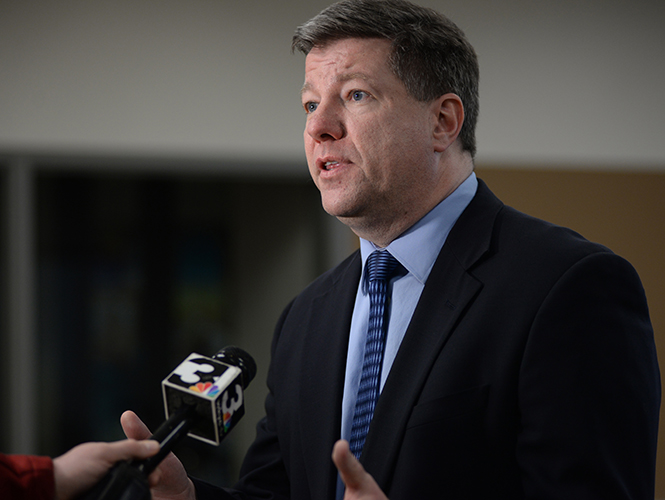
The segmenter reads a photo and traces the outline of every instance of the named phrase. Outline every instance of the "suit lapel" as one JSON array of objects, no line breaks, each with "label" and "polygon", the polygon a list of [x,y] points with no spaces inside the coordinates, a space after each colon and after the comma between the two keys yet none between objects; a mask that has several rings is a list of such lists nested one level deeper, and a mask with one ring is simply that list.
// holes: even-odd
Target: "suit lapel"
[{"label": "suit lapel", "polygon": [[331,284],[322,295],[314,298],[310,312],[309,320],[303,329],[306,334],[304,356],[302,367],[300,402],[302,410],[302,424],[303,448],[310,490],[319,499],[322,492],[327,492],[329,498],[334,498],[336,483],[336,471],[331,459],[332,445],[340,437],[341,419],[341,409],[350,324],[361,268],[359,252],[355,253],[347,262],[342,264],[339,272],[331,275]]},{"label": "suit lapel", "polygon": [[361,459],[366,469],[383,489],[387,491],[408,420],[433,365],[466,308],[483,286],[467,270],[489,250],[495,218],[502,205],[480,180],[478,192],[451,232],[431,272],[388,377],[382,395],[379,399]]}]

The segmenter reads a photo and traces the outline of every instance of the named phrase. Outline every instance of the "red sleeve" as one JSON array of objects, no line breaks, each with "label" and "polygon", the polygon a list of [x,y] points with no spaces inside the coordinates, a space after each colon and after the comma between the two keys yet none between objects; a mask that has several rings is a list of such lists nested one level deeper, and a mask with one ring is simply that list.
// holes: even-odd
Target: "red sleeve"
[{"label": "red sleeve", "polygon": [[0,454],[0,497],[19,500],[53,500],[55,495],[54,486],[53,464],[50,457],[46,457],[26,455],[8,455]]}]

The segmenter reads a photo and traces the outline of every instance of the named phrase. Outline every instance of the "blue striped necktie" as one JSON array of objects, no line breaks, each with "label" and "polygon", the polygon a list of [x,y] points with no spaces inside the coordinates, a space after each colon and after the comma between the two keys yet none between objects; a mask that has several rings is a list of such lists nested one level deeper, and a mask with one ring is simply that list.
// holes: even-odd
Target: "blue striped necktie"
[{"label": "blue striped necktie", "polygon": [[370,308],[368,328],[360,382],[356,402],[352,424],[350,442],[350,448],[356,459],[360,457],[373,415],[379,392],[379,382],[385,347],[385,340],[387,328],[386,305],[388,283],[398,266],[398,261],[387,251],[374,251],[368,258],[366,264],[366,274],[367,284],[370,300]]}]

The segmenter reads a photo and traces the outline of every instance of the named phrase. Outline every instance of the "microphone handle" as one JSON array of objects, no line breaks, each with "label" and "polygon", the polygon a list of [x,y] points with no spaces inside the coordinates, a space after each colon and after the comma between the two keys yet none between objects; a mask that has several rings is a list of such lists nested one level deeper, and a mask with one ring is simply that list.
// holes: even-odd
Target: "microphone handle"
[{"label": "microphone handle", "polygon": [[148,477],[156,468],[166,456],[188,433],[196,421],[196,406],[184,404],[171,415],[155,432],[149,439],[158,441],[160,445],[160,450],[153,456],[141,461],[131,461],[130,463],[135,466]]}]

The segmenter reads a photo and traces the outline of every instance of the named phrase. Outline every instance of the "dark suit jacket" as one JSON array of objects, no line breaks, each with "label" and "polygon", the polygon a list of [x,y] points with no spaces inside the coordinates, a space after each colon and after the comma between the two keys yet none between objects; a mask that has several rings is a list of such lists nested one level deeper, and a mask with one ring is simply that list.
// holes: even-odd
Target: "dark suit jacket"
[{"label": "dark suit jacket", "polygon": [[[636,273],[625,260],[571,231],[531,218],[502,204],[481,181],[477,193],[452,230],[432,270],[378,402],[361,460],[391,500],[444,499],[484,500],[493,499],[653,499],[660,384],[654,342],[644,292]],[[330,458],[332,447],[340,434],[340,415],[349,327],[361,266],[358,252],[318,279],[293,300],[279,320],[273,342],[265,417],[259,424],[257,438],[248,453],[232,497],[258,499],[333,500],[337,474]],[[197,483],[200,499],[212,496],[207,486]]]}]

